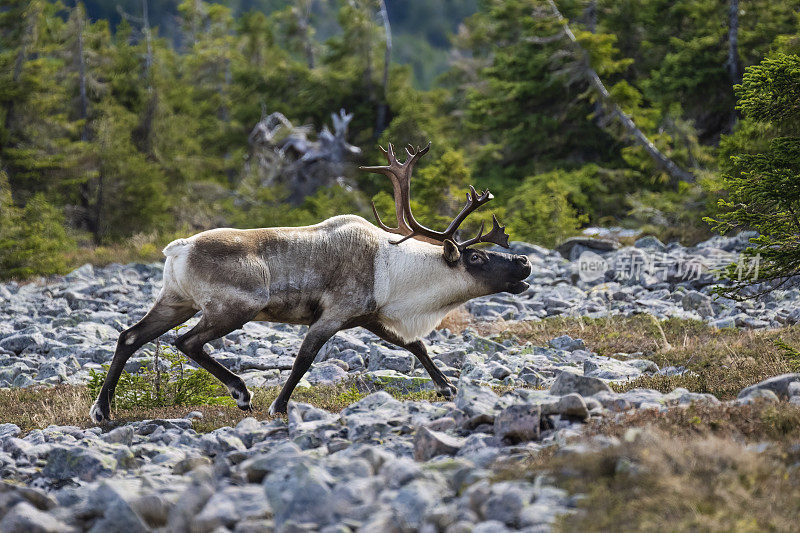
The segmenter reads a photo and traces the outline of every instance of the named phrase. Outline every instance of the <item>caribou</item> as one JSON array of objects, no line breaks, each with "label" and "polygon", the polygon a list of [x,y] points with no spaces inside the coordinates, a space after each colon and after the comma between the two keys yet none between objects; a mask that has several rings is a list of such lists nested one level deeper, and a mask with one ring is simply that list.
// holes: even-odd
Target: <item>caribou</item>
[{"label": "caribou", "polygon": [[527,257],[475,248],[478,243],[491,243],[507,248],[509,236],[493,215],[491,231],[484,233],[483,223],[475,237],[460,242],[455,234],[466,217],[493,198],[488,190],[479,193],[470,185],[465,205],[444,231],[435,231],[419,223],[411,213],[410,182],[414,165],[431,147],[406,147],[407,159],[400,164],[391,144],[383,150],[389,165],[360,168],[387,176],[393,187],[397,227],[386,226],[373,205],[377,226],[356,215],[339,215],[312,226],[251,229],[211,229],[166,245],[163,286],[153,306],[140,321],[120,334],[112,361],[99,395],[89,412],[94,423],[109,421],[111,400],[125,363],[140,347],[201,312],[200,322],[175,340],[176,348],[221,381],[242,410],[251,410],[251,394],[243,380],[207,354],[204,345],[239,328],[249,321],[266,321],[308,325],[308,329],[284,386],[268,411],[271,415],[286,413],[291,394],[324,344],[339,331],[362,326],[379,338],[410,351],[428,372],[439,395],[451,399],[457,390],[430,358],[422,338],[431,332],[449,312],[472,298],[502,292],[518,294],[526,290],[531,267]]}]

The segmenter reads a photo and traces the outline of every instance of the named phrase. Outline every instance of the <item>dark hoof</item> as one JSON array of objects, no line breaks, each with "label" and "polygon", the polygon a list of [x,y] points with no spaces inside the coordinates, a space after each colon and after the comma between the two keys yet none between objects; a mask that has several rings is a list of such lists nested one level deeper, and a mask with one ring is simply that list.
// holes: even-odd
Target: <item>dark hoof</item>
[{"label": "dark hoof", "polygon": [[252,411],[251,402],[252,392],[245,388],[241,389],[229,387],[229,392],[231,396],[236,402],[238,408],[244,411]]},{"label": "dark hoof", "polygon": [[95,402],[92,406],[89,413],[90,418],[94,424],[101,424],[106,423],[110,421],[110,409],[106,406],[102,406]]},{"label": "dark hoof", "polygon": [[269,415],[273,416],[280,415],[286,415],[287,413],[288,403],[284,404],[278,404],[277,398],[270,407],[269,411]]},{"label": "dark hoof", "polygon": [[449,382],[443,385],[436,385],[437,395],[445,398],[449,400],[454,398],[457,392],[457,388]]}]

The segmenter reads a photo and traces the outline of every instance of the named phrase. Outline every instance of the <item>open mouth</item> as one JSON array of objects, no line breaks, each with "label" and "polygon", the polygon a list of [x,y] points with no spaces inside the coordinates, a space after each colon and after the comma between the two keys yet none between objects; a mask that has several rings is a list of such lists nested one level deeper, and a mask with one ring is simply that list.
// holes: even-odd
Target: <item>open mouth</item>
[{"label": "open mouth", "polygon": [[517,282],[512,282],[507,285],[505,292],[508,292],[512,294],[519,294],[523,292],[529,288],[529,284],[524,281],[515,281]]}]

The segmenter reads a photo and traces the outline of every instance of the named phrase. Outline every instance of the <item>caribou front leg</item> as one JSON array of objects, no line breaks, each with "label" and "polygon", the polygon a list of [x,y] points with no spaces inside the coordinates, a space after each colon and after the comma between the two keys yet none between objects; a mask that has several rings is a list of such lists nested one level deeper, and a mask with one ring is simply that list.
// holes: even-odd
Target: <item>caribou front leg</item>
[{"label": "caribou front leg", "polygon": [[457,389],[433,362],[427,353],[427,349],[421,340],[416,340],[408,344],[395,334],[383,327],[380,323],[364,325],[365,328],[384,340],[407,350],[413,354],[418,359],[430,376],[438,393],[448,399],[455,397]]}]

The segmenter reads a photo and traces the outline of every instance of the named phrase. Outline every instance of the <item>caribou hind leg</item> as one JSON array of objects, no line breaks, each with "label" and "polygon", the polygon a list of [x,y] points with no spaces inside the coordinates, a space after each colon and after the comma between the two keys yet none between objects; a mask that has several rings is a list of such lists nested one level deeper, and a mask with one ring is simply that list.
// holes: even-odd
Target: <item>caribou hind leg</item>
[{"label": "caribou hind leg", "polygon": [[147,314],[135,325],[121,333],[118,340],[114,356],[97,399],[90,409],[90,417],[94,423],[101,423],[110,420],[110,405],[113,398],[116,386],[127,361],[140,347],[158,337],[172,328],[183,323],[195,314],[196,310],[183,302],[173,299],[169,296],[161,296]]},{"label": "caribou hind leg", "polygon": [[[175,342],[176,347],[203,368],[213,375],[227,387],[231,395],[236,401],[239,408],[243,410],[251,410],[252,393],[247,389],[243,380],[211,357],[204,349],[204,344],[219,338],[241,327],[255,317],[261,307],[248,309],[247,305],[234,305],[226,309],[204,309],[202,318],[190,331],[178,338]],[[236,309],[237,313],[231,314],[230,309]]]}]

